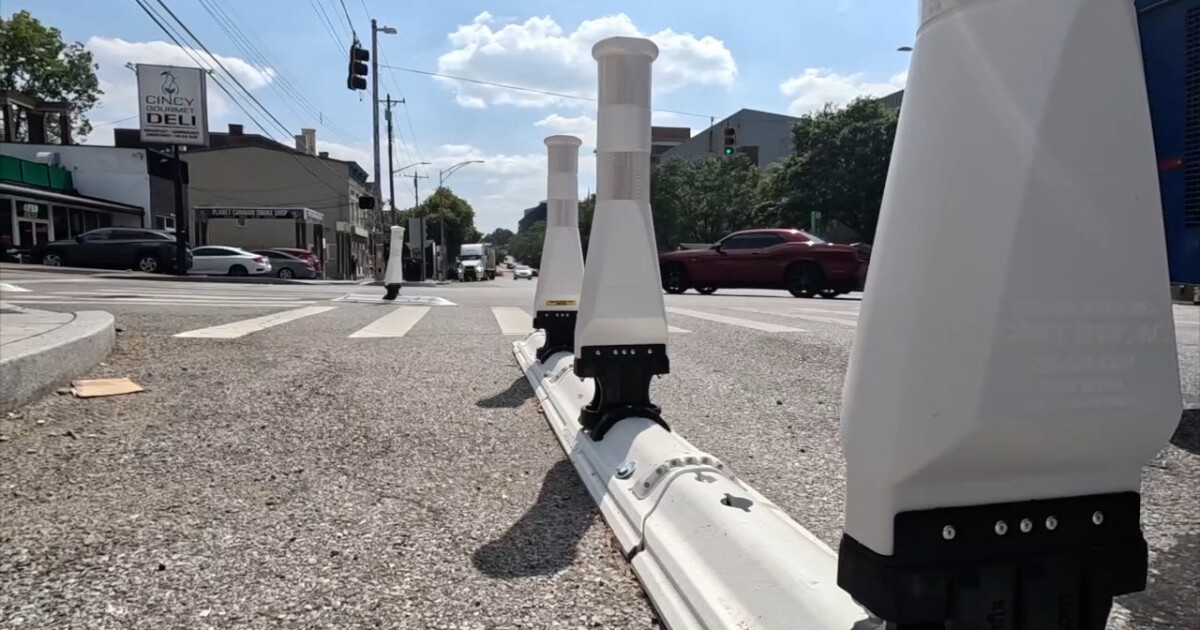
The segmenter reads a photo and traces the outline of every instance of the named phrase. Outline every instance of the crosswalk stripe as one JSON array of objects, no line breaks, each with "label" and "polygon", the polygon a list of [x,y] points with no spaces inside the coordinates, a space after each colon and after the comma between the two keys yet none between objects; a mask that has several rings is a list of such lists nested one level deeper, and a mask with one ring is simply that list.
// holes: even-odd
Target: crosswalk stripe
[{"label": "crosswalk stripe", "polygon": [[831,317],[827,317],[796,312],[789,312],[771,311],[749,307],[727,307],[731,309],[745,312],[806,320],[821,323],[827,323],[844,325],[852,327],[857,327],[856,321]]},{"label": "crosswalk stripe", "polygon": [[304,299],[299,297],[255,296],[248,296],[213,294],[171,294],[143,293],[131,291],[98,294],[94,292],[61,292],[52,294],[58,296],[78,296],[102,299],[162,299],[199,302],[206,301],[223,301],[232,302],[245,301],[289,303]]},{"label": "crosswalk stripe", "polygon": [[174,335],[175,337],[194,338],[227,339],[238,338],[248,334],[313,315],[336,309],[338,307],[310,306],[234,322],[217,326],[188,331]]},{"label": "crosswalk stripe", "polygon": [[532,317],[525,311],[517,307],[491,307],[491,311],[501,329],[502,334],[507,335],[522,335],[532,333]]},{"label": "crosswalk stripe", "polygon": [[30,290],[12,284],[6,283],[0,283],[0,291],[15,292],[30,292]]},{"label": "crosswalk stripe", "polygon": [[716,314],[673,307],[667,307],[668,313],[710,321],[772,333],[791,332],[808,332],[802,329],[774,324],[739,318]]},{"label": "crosswalk stripe", "polygon": [[[816,313],[830,314],[840,316],[856,317],[860,314],[857,309],[852,310],[844,309],[840,310],[834,309],[828,309],[804,307],[788,307],[782,311],[785,312]],[[775,313],[780,311],[771,311]]]},{"label": "crosswalk stripe", "polygon": [[377,319],[365,327],[349,335],[350,338],[402,337],[410,330],[430,311],[432,307],[397,307],[391,312]]},{"label": "crosswalk stripe", "polygon": [[48,296],[33,298],[5,298],[6,301],[16,304],[55,305],[71,305],[78,304],[101,305],[145,305],[211,307],[239,307],[262,308],[277,308],[312,304],[312,301],[267,302],[261,301],[201,301],[151,298],[60,298]]}]

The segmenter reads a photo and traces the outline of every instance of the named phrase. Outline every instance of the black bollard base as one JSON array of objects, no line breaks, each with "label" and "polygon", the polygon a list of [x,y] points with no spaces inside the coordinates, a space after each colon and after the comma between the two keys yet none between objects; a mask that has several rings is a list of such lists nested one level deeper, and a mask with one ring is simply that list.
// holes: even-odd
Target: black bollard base
[{"label": "black bollard base", "polygon": [[1019,630],[1041,628],[1070,628],[1078,630],[1105,630],[1114,597],[1145,589],[1149,553],[1140,528],[1140,496],[1132,491],[1112,494],[902,512],[894,517],[895,554],[883,557],[848,535],[843,536],[838,555],[838,584],[868,610],[897,629],[940,628],[959,630]]},{"label": "black bollard base", "polygon": [[543,363],[552,355],[559,352],[574,352],[574,334],[577,318],[577,311],[572,310],[568,311],[537,311],[533,320],[533,328],[544,330],[546,334],[544,343],[536,352],[536,358],[539,363]]},{"label": "black bollard base", "polygon": [[582,348],[574,364],[574,373],[581,378],[594,378],[595,394],[593,399],[581,412],[579,422],[593,441],[601,441],[609,429],[621,420],[633,417],[642,417],[654,421],[665,429],[671,430],[661,416],[661,409],[649,401],[649,386],[653,376],[669,373],[669,361],[664,344],[636,345],[592,346]]},{"label": "black bollard base", "polygon": [[383,300],[391,301],[396,299],[399,294],[401,286],[400,284],[387,284],[386,287],[386,292]]}]

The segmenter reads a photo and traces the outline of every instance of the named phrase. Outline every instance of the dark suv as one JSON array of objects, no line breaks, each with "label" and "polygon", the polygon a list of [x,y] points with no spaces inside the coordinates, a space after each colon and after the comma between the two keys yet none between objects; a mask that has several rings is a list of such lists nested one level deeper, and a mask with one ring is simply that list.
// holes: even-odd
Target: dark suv
[{"label": "dark suv", "polygon": [[[113,227],[97,229],[81,234],[73,239],[55,241],[45,245],[35,253],[34,259],[45,265],[119,269],[132,269],[138,271],[154,273],[166,273],[175,271],[175,236],[167,232],[149,229]],[[187,252],[187,265],[190,269],[192,256],[189,248]]]}]

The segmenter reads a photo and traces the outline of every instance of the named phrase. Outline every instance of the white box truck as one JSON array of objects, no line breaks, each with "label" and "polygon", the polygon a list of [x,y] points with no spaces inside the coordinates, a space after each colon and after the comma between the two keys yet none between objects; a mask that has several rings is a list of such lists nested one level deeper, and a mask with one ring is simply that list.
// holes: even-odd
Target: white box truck
[{"label": "white box truck", "polygon": [[473,244],[462,244],[457,261],[458,278],[463,281],[494,280],[496,272],[496,251],[494,245],[487,243],[477,243]]}]

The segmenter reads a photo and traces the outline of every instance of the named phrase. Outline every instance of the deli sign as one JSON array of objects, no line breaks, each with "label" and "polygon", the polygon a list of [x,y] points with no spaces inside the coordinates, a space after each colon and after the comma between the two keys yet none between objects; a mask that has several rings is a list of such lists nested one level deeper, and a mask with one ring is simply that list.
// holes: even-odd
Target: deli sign
[{"label": "deli sign", "polygon": [[208,146],[206,74],[204,70],[197,68],[137,64],[137,74],[141,141],[148,143]]}]

